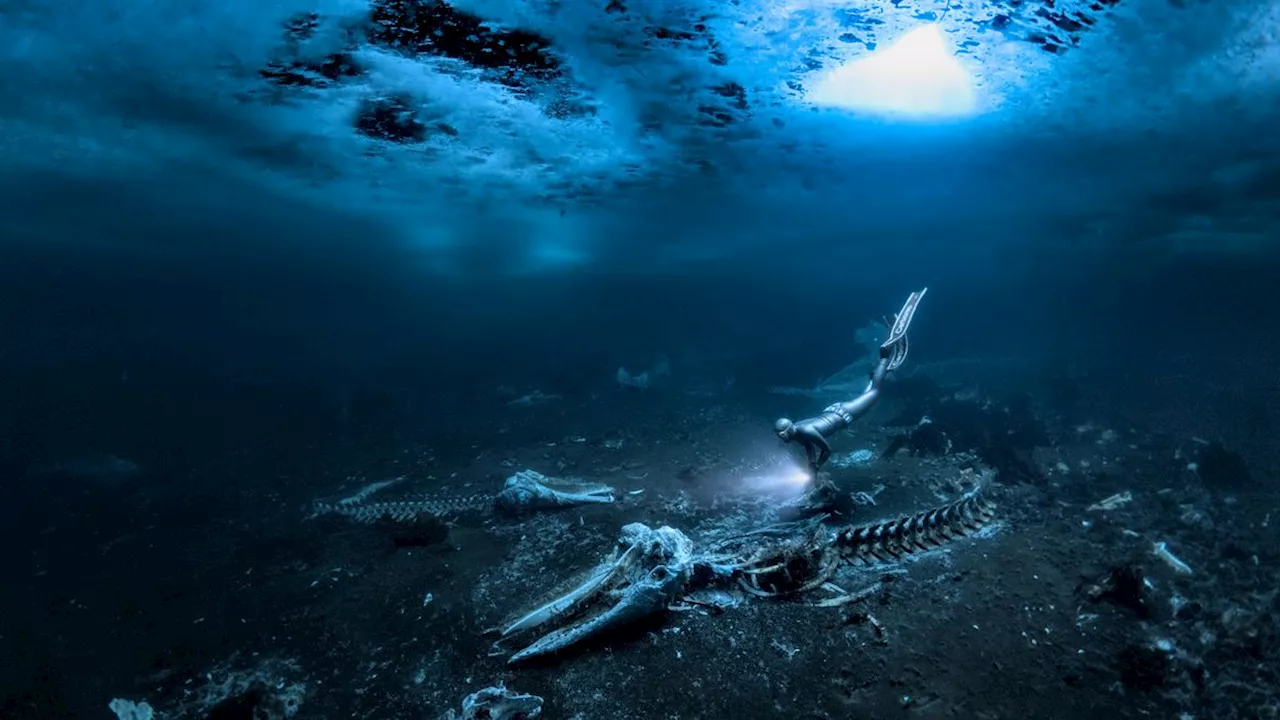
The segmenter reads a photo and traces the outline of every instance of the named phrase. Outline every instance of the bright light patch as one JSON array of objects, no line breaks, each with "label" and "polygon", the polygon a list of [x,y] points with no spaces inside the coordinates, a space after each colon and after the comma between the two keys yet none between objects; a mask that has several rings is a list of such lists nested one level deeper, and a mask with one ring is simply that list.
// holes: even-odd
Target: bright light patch
[{"label": "bright light patch", "polygon": [[792,487],[802,487],[808,484],[811,478],[811,474],[807,470],[800,468],[793,468],[786,471],[779,476],[783,484]]},{"label": "bright light patch", "polygon": [[790,453],[783,452],[774,454],[767,462],[761,464],[759,473],[740,478],[741,488],[751,493],[764,493],[784,497],[796,497],[806,490],[812,479],[812,474]]},{"label": "bright light patch", "polygon": [[888,47],[834,69],[811,88],[807,97],[815,104],[839,108],[911,116],[961,116],[971,114],[977,105],[971,75],[956,59],[937,25],[929,24],[912,30]]}]

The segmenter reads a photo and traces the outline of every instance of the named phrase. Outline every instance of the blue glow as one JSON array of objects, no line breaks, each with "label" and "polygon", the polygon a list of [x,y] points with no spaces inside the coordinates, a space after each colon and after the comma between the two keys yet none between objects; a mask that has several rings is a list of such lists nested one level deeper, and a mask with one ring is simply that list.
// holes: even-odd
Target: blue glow
[{"label": "blue glow", "polygon": [[810,89],[808,99],[817,105],[887,114],[923,117],[965,116],[973,113],[977,105],[972,76],[956,59],[937,25],[928,24],[908,32],[890,46],[867,57],[857,59],[831,71]]},{"label": "blue glow", "polygon": [[565,268],[585,264],[589,259],[587,253],[577,247],[572,243],[566,240],[555,240],[548,239],[537,242],[531,250],[529,258],[524,269],[528,271],[544,271]]}]

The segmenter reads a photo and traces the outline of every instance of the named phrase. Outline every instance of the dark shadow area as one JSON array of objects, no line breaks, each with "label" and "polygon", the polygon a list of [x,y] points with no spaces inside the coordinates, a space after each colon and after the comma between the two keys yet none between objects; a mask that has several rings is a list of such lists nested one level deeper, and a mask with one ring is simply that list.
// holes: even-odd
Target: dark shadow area
[{"label": "dark shadow area", "polygon": [[[329,524],[298,525],[312,502],[372,481],[409,473],[420,491],[496,488],[523,446],[549,457],[581,435],[586,468],[620,447],[682,453],[666,473],[678,483],[715,472],[726,451],[706,443],[721,421],[694,419],[727,404],[762,414],[734,421],[767,433],[771,409],[817,404],[802,398],[761,398],[769,385],[808,386],[857,358],[856,329],[894,307],[908,288],[930,286],[913,334],[912,361],[923,370],[895,377],[887,388],[895,409],[879,419],[901,437],[883,454],[939,458],[964,450],[999,471],[1003,486],[1029,485],[1062,502],[1096,494],[1066,490],[1038,457],[1066,435],[1093,441],[1106,423],[1122,431],[1154,418],[1182,459],[1160,461],[1167,478],[1188,464],[1214,492],[1255,492],[1275,484],[1277,457],[1265,431],[1275,414],[1272,265],[1262,262],[1173,262],[1141,271],[1091,264],[973,284],[920,264],[852,289],[761,274],[693,277],[591,276],[464,281],[416,276],[392,244],[353,260],[333,246],[261,253],[248,243],[194,245],[185,254],[8,246],[1,265],[0,464],[6,496],[0,542],[22,550],[1,614],[8,653],[3,709],[7,718],[73,717],[135,688],[171,683],[211,661],[267,640],[384,626],[398,611],[353,591],[318,610],[312,604],[338,566],[352,588],[371,572],[387,596],[416,598],[469,575],[455,565],[409,583],[415,563],[438,565],[471,549],[456,533],[487,533],[488,521],[392,523],[341,529]],[[1158,693],[1174,672],[1141,647],[1118,652],[1109,671],[1137,692]],[[1094,576],[1098,598],[1144,613],[1135,569]],[[640,368],[669,356],[672,374],[651,390],[622,395],[613,376],[619,366]],[[486,624],[452,598],[450,634],[480,663],[488,656],[479,637]],[[218,717],[244,717],[282,700],[253,684],[216,709]],[[1127,474],[1098,471],[1091,488],[1126,484]],[[535,389],[557,399],[527,408],[512,401]],[[571,658],[630,645],[614,637]],[[952,358],[965,358],[971,371],[932,371]],[[619,464],[615,477],[632,486],[642,474]]]}]

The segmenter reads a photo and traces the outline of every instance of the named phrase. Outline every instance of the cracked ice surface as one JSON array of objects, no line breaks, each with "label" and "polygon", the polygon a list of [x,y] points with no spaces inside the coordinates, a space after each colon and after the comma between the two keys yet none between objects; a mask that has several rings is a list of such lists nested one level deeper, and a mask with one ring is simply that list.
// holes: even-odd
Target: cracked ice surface
[{"label": "cracked ice surface", "polygon": [[[281,0],[183,3],[182,7],[123,0],[81,6],[24,0],[0,9],[6,107],[0,114],[5,189],[18,199],[0,217],[15,238],[160,246],[197,228],[230,236],[269,217],[306,243],[339,225],[344,241],[408,243],[428,266],[445,271],[545,271],[611,264],[652,271],[748,256],[781,240],[820,242],[853,236],[887,244],[921,236],[949,241],[959,223],[991,242],[1104,244],[1135,235],[1194,249],[1215,233],[1242,251],[1260,244],[1274,215],[1271,125],[1280,59],[1273,36],[1280,12],[1265,2],[1212,3],[1195,0],[1098,0],[1094,2],[745,0],[735,3],[556,0]],[[810,91],[824,73],[886,48],[912,28],[935,23],[976,89],[975,115],[935,122],[889,119],[812,105]],[[58,210],[68,196],[79,200],[87,223]],[[129,225],[141,216],[155,226],[141,233]],[[1064,230],[1049,238],[1045,221]],[[1185,203],[1193,189],[1207,199]]]}]

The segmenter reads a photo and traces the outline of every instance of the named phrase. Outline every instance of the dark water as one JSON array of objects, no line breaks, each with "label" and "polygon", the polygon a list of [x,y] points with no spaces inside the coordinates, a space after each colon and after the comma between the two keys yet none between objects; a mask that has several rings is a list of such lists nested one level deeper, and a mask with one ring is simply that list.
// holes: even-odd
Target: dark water
[{"label": "dark water", "polygon": [[[3,446],[10,581],[4,597],[5,711],[9,717],[105,717],[107,700],[128,696],[195,717],[217,704],[182,700],[212,668],[282,678],[308,687],[300,716],[439,714],[487,680],[548,697],[550,717],[590,716],[599,704],[548,685],[556,670],[504,672],[479,632],[548,597],[553,587],[488,607],[472,599],[475,571],[513,562],[512,522],[463,513],[443,543],[407,552],[350,526],[306,520],[310,503],[359,489],[349,478],[411,477],[415,495],[497,490],[508,471],[483,456],[513,457],[550,475],[574,474],[616,483],[620,471],[598,442],[609,437],[637,438],[622,452],[650,474],[646,502],[694,491],[682,452],[761,453],[725,438],[726,424],[766,448],[773,416],[818,411],[821,400],[765,394],[770,385],[808,386],[859,356],[851,329],[895,306],[907,287],[931,287],[912,330],[914,363],[970,362],[939,374],[996,401],[1029,392],[1037,420],[1051,429],[1035,478],[1002,480],[1015,523],[985,543],[1016,548],[1051,530],[1065,535],[1018,551],[1026,574],[1059,573],[1062,588],[1008,587],[1020,602],[1082,602],[1079,586],[1126,562],[1153,563],[1139,540],[1087,551],[1073,546],[1089,504],[1122,489],[1153,503],[1119,525],[1148,537],[1177,537],[1189,507],[1212,515],[1215,524],[1182,553],[1197,558],[1197,590],[1182,589],[1205,610],[1188,619],[1104,615],[1108,635],[1078,640],[1101,659],[1082,674],[1047,667],[1023,677],[1077,710],[1102,703],[1122,714],[1180,707],[1224,718],[1266,695],[1260,687],[1242,700],[1213,684],[1238,666],[1271,667],[1269,582],[1252,587],[1233,571],[1268,573],[1276,456],[1272,270],[1263,263],[1200,259],[1138,269],[1121,263],[1025,261],[1016,273],[978,282],[934,259],[901,265],[846,288],[748,272],[705,277],[591,277],[421,284],[394,264],[298,264],[243,257],[213,268],[181,257],[160,262],[114,254],[92,264],[56,251],[9,251],[6,263]],[[905,627],[874,661],[903,664],[934,701],[1001,714],[1026,705],[939,688],[937,673],[963,688],[964,668],[919,668],[906,660],[951,634],[966,612],[919,632],[921,647],[909,647]],[[1084,453],[1104,464],[1110,452],[1073,427],[1113,428],[1147,452],[1118,471],[1053,478],[1051,454]],[[1248,484],[1220,486],[1188,476],[1172,458],[1195,437],[1221,442],[1248,467]],[[552,586],[587,568],[627,516],[591,510],[592,535],[544,562]],[[1159,681],[1128,680],[1120,657],[1182,632],[1190,641]],[[865,424],[875,429],[946,394],[891,381],[883,405]],[[642,366],[659,353],[669,356],[672,374],[647,392],[616,385],[618,365]],[[683,717],[718,717],[678,692],[660,698],[614,694],[610,708],[656,703]],[[907,679],[858,680],[858,705],[884,709]],[[438,601],[429,628],[398,628],[397,608],[421,608],[420,588],[434,586]],[[943,595],[917,609],[918,597],[894,597],[887,609],[924,624]],[[776,712],[836,713],[834,700],[783,697]],[[660,663],[637,649],[652,644],[640,638],[607,651],[610,663]],[[560,396],[530,408],[508,406],[502,386]],[[715,641],[694,634],[676,647],[716,667]],[[1016,662],[1022,628],[997,614],[988,633],[1018,640],[1000,664]],[[735,609],[733,623],[766,634],[786,621]],[[368,695],[376,679],[346,675],[381,661],[396,680]],[[935,474],[880,460],[908,489]],[[351,571],[328,595],[311,586],[331,565]],[[594,449],[567,459],[552,444],[579,435]],[[770,677],[810,673],[775,651]],[[1258,613],[1247,632],[1211,613]],[[590,655],[566,660],[579,684],[591,675]],[[1198,488],[1187,502],[1161,503],[1160,489],[1183,493],[1191,481]],[[1069,664],[1078,648],[1068,644],[1036,650]],[[1248,656],[1217,648],[1244,631]],[[246,682],[220,690],[254,707]],[[733,409],[715,423],[697,420],[710,407]],[[288,658],[291,669],[262,669],[263,658]],[[996,572],[973,556],[966,574]],[[704,683],[743,681],[708,670]],[[420,553],[447,553],[450,560],[421,561]],[[791,604],[791,614],[825,612]]]},{"label": "dark water", "polygon": [[[842,8],[748,4],[370,2],[369,7],[10,3],[0,12],[0,547],[0,718],[149,718],[209,719],[256,718],[567,718],[1272,718],[1280,714],[1280,504],[1280,252],[1273,220],[1276,192],[1273,71],[1252,32],[1273,22],[1265,5],[1127,1],[1088,4],[868,2]],[[804,104],[811,75],[923,18],[942,23],[973,73],[1009,102],[973,119],[888,120]],[[772,429],[776,417],[806,418],[859,393],[876,351],[857,334],[925,286],[906,364],[887,378],[878,405],[831,441],[834,458],[815,479]],[[495,498],[520,471],[611,486],[615,502],[504,513]],[[506,661],[550,630],[633,606],[635,589],[673,576],[683,584],[633,619],[526,665]],[[500,640],[501,631],[666,528],[674,529],[564,619]],[[467,708],[489,688],[506,688],[513,710]],[[652,378],[644,389],[618,382],[620,368]],[[849,365],[842,385],[817,387]]]}]

